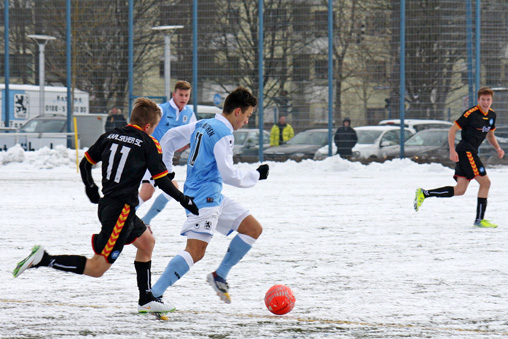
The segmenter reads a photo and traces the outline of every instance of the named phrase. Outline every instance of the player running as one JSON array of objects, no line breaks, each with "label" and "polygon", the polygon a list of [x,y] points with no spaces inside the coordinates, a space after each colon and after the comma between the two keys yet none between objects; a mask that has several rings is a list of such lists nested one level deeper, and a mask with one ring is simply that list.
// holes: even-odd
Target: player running
[{"label": "player running", "polygon": [[[175,85],[171,100],[159,106],[162,112],[161,120],[155,129],[152,135],[158,142],[169,129],[187,124],[196,122],[196,116],[191,107],[187,105],[190,98],[192,88],[190,83],[186,81],[178,80]],[[163,192],[157,197],[148,211],[141,219],[149,226],[152,219],[162,211],[171,197]],[[139,203],[138,207],[146,201],[150,199],[155,191],[153,180],[148,170],[143,178],[139,194]],[[175,187],[179,188],[177,181],[173,180]]]},{"label": "player running", "polygon": [[269,171],[268,165],[260,165],[257,170],[243,171],[233,165],[233,152],[234,141],[233,132],[247,123],[257,103],[257,99],[247,90],[240,87],[229,94],[226,98],[222,114],[218,114],[212,119],[201,120],[196,123],[171,129],[162,137],[163,160],[171,171],[173,152],[190,142],[190,153],[187,165],[187,175],[184,187],[185,194],[192,196],[200,211],[200,216],[189,215],[182,228],[181,235],[188,237],[185,250],[180,252],[170,261],[162,275],[154,285],[151,291],[155,297],[161,297],[167,288],[172,285],[189,271],[192,265],[202,259],[208,245],[216,231],[226,235],[234,231],[239,232],[232,240],[222,262],[215,272],[208,274],[207,281],[226,304],[231,302],[226,279],[231,268],[238,263],[251,248],[262,232],[261,224],[242,206],[221,193],[223,183],[238,187],[252,187],[260,180],[266,179]]},{"label": "player running", "polygon": [[[466,192],[470,181],[474,178],[479,184],[476,218],[473,226],[482,227],[494,228],[498,226],[490,221],[484,219],[488,194],[491,183],[485,168],[478,155],[478,149],[486,137],[489,142],[496,150],[500,159],[504,156],[504,152],[499,146],[494,133],[495,129],[496,113],[490,108],[492,104],[494,92],[488,87],[482,87],[478,92],[478,105],[466,110],[450,129],[448,135],[448,139],[450,151],[450,159],[456,163],[454,178],[457,182],[456,186],[447,186],[429,190],[417,188],[414,203],[414,208],[418,212],[424,200],[429,197],[450,197],[462,195]],[[455,150],[455,134],[460,128],[462,139],[458,144]]]},{"label": "player running", "polygon": [[[57,270],[87,275],[93,277],[101,277],[112,265],[122,252],[124,245],[132,243],[137,249],[135,264],[139,294],[138,312],[143,313],[151,312],[164,313],[174,310],[173,306],[163,304],[161,300],[154,297],[151,291],[151,258],[155,240],[146,226],[135,214],[135,208],[138,202],[138,188],[145,171],[149,170],[158,186],[176,200],[185,208],[194,214],[198,214],[198,210],[192,199],[179,191],[171,182],[174,173],[169,174],[161,158],[161,150],[157,141],[150,136],[159,121],[161,113],[155,102],[145,98],[138,98],[132,111],[130,124],[124,127],[116,128],[102,135],[89,149],[80,163],[81,176],[87,195],[92,203],[98,204],[98,215],[102,226],[100,233],[92,235],[92,247],[95,254],[91,259],[78,255],[50,255],[40,246],[35,246],[29,256],[20,262],[14,270],[13,274],[16,278],[28,268],[49,267]],[[92,177],[92,165],[102,161],[102,190],[104,197],[100,197],[99,190]]]}]

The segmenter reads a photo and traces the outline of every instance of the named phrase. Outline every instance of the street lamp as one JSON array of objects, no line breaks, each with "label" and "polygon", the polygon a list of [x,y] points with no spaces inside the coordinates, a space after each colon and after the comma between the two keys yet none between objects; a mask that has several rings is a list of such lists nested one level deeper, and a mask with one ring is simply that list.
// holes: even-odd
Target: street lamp
[{"label": "street lamp", "polygon": [[170,63],[171,63],[170,58],[170,40],[173,35],[177,29],[181,29],[185,27],[182,25],[169,25],[165,26],[160,26],[152,27],[152,30],[164,32],[164,41],[165,45],[164,54],[164,84],[165,94],[169,102],[171,95],[170,80],[171,76],[170,72],[171,68]]},{"label": "street lamp", "polygon": [[46,43],[51,40],[55,40],[56,38],[52,36],[46,35],[28,35],[28,37],[34,40],[39,46],[39,83],[40,91],[39,106],[40,114],[45,115],[44,103],[45,89],[45,56],[44,52]]}]

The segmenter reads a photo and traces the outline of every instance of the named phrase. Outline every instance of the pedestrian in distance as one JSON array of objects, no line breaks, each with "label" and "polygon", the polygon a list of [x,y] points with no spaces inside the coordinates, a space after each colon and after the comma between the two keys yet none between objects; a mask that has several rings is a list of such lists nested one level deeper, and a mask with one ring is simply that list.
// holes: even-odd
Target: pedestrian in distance
[{"label": "pedestrian in distance", "polygon": [[[484,218],[487,205],[487,200],[491,182],[488,176],[485,168],[478,155],[478,149],[486,137],[488,141],[496,150],[500,159],[504,156],[504,152],[500,147],[496,139],[494,132],[496,128],[495,124],[496,120],[496,112],[490,108],[493,102],[494,91],[487,87],[481,87],[478,92],[478,104],[466,110],[455,122],[448,132],[448,141],[449,145],[450,159],[456,163],[454,178],[456,181],[456,186],[446,186],[429,190],[417,188],[414,203],[414,208],[418,212],[423,202],[426,198],[433,197],[445,198],[463,195],[466,191],[471,180],[475,179],[479,184],[476,214],[474,226],[481,227],[495,228],[497,225]],[[461,140],[455,148],[455,133],[461,130]]]},{"label": "pedestrian in distance", "polygon": [[[171,100],[159,106],[162,112],[162,118],[152,135],[158,142],[166,132],[172,128],[196,122],[196,117],[193,109],[186,104],[189,102],[192,88],[190,83],[186,81],[178,80],[175,85]],[[164,209],[171,197],[162,192],[155,200],[150,208],[142,218],[146,225],[150,225],[153,218],[159,214]],[[155,191],[154,183],[148,170],[142,180],[139,196],[139,206],[144,202],[150,199]],[[175,187],[179,188],[177,182],[173,180]],[[183,148],[187,146],[186,144]]]},{"label": "pedestrian in distance", "polygon": [[110,111],[105,125],[105,131],[108,132],[115,128],[120,127],[127,125],[127,122],[121,111],[118,107],[114,106]]},{"label": "pedestrian in distance", "polygon": [[286,117],[282,115],[279,118],[279,122],[273,125],[271,130],[270,137],[270,146],[277,146],[285,144],[289,140],[294,137],[294,131],[291,125],[286,122]]},{"label": "pedestrian in distance", "polygon": [[237,187],[252,187],[259,181],[267,178],[269,171],[268,165],[262,164],[255,170],[242,171],[233,165],[234,131],[247,124],[257,104],[257,99],[247,89],[240,87],[230,93],[225,100],[223,114],[217,114],[215,118],[202,120],[196,123],[174,128],[168,131],[161,140],[164,161],[171,171],[172,157],[175,150],[190,142],[190,153],[187,164],[187,175],[184,187],[184,193],[193,197],[200,211],[200,216],[189,215],[181,230],[181,235],[186,236],[187,240],[185,249],[172,258],[162,275],[154,285],[152,290],[155,297],[161,297],[167,288],[183,277],[195,263],[202,259],[209,243],[216,232],[226,235],[236,231],[223,260],[215,271],[207,275],[207,281],[225,303],[230,303],[229,286],[226,280],[229,272],[249,251],[262,232],[262,227],[249,211],[236,202],[222,194],[223,183]]},{"label": "pedestrian in distance", "polygon": [[[165,304],[159,299],[154,297],[151,291],[151,258],[155,240],[145,224],[136,216],[135,209],[138,202],[138,188],[145,171],[149,170],[158,186],[176,200],[191,213],[198,214],[198,210],[192,199],[181,192],[170,182],[175,173],[169,173],[162,160],[160,145],[150,136],[160,119],[160,110],[156,103],[146,98],[137,98],[132,111],[130,124],[103,134],[89,149],[80,163],[81,178],[85,186],[86,193],[91,202],[98,205],[98,216],[102,226],[100,233],[92,235],[92,247],[94,254],[91,259],[78,255],[49,255],[41,245],[34,246],[29,256],[17,264],[13,274],[16,278],[28,268],[49,267],[57,270],[95,277],[101,277],[116,261],[123,249],[124,245],[132,243],[137,249],[134,265],[136,270],[139,293],[138,312],[143,313],[151,312],[164,313],[174,309],[170,306]],[[102,198],[92,176],[92,166],[102,161]]]},{"label": "pedestrian in distance", "polygon": [[358,140],[356,132],[351,126],[351,119],[347,117],[344,118],[342,126],[337,129],[334,136],[334,142],[337,147],[337,151],[336,154],[339,154],[342,158],[346,159],[350,159],[352,155],[352,149],[356,144]]}]

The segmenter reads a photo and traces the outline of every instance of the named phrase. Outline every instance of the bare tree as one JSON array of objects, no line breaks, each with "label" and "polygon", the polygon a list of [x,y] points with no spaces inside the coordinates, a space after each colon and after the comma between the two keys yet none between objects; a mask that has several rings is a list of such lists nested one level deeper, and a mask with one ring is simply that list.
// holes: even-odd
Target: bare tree
[{"label": "bare tree", "polygon": [[[126,1],[118,0],[111,0],[106,3],[99,0],[89,0],[85,2],[74,0],[71,5],[72,35],[72,61],[73,87],[86,91],[90,93],[90,112],[106,112],[109,107],[115,105],[121,108],[126,103],[128,84],[128,8]],[[62,13],[65,8],[65,1],[53,0],[46,0],[37,6],[41,20],[40,30],[57,37],[55,42],[47,46],[48,54],[52,56],[46,59],[48,70],[48,81],[66,84],[66,18]],[[153,67],[154,61],[149,60],[149,53],[157,36],[151,32],[150,27],[155,26],[158,19],[157,15],[151,14],[154,10],[159,1],[155,0],[144,0],[134,2],[134,69],[136,74],[143,74],[145,70]]]}]

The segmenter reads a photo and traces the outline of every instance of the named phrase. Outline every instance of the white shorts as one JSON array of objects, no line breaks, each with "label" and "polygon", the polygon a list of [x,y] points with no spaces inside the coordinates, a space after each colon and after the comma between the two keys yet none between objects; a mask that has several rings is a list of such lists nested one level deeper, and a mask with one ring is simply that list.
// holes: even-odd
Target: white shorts
[{"label": "white shorts", "polygon": [[190,239],[195,239],[207,242],[208,243],[211,239],[216,231],[227,236],[234,231],[237,231],[240,224],[250,213],[249,211],[233,200],[225,196],[224,195],[221,205],[212,207],[203,208],[199,210],[199,217],[193,214],[189,214],[181,230],[181,235],[187,236]]}]

